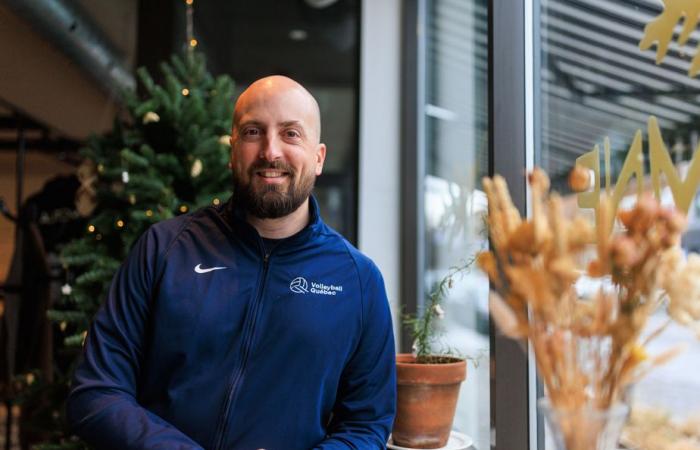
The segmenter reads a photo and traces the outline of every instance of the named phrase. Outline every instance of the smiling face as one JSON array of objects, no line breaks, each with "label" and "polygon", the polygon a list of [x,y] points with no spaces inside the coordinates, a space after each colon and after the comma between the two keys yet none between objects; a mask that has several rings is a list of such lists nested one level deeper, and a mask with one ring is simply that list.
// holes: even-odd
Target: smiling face
[{"label": "smiling face", "polygon": [[231,142],[231,161],[236,201],[251,214],[259,218],[276,218],[283,217],[295,211],[306,202],[313,188],[316,177],[321,174],[326,150],[325,145],[320,143],[320,120],[318,107],[314,99],[301,85],[286,77],[275,76],[261,79],[252,84],[238,99],[234,114]]}]

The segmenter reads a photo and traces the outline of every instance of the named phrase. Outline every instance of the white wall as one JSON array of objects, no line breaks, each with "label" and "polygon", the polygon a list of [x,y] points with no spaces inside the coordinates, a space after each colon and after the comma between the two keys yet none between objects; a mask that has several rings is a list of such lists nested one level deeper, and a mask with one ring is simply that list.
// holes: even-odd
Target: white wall
[{"label": "white wall", "polygon": [[400,106],[401,0],[362,0],[360,102],[360,137],[358,242],[360,250],[372,258],[382,271],[394,315],[395,336],[399,336],[401,301],[399,297],[400,275],[399,253],[400,237],[399,217],[400,211]]}]

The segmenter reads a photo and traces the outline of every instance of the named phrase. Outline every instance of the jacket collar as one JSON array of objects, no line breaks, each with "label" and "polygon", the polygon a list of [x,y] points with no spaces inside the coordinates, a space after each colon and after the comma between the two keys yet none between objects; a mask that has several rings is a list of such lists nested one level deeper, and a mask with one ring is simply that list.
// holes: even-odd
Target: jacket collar
[{"label": "jacket collar", "polygon": [[[237,237],[242,238],[251,244],[262,249],[262,238],[254,227],[247,222],[245,211],[235,203],[234,196],[232,196],[225,205],[222,212],[225,220],[230,226],[232,230]],[[309,223],[301,230],[295,234],[282,240],[279,246],[289,249],[302,245],[310,240],[313,236],[321,231],[323,227],[323,222],[320,215],[318,202],[312,194],[309,198]]]}]

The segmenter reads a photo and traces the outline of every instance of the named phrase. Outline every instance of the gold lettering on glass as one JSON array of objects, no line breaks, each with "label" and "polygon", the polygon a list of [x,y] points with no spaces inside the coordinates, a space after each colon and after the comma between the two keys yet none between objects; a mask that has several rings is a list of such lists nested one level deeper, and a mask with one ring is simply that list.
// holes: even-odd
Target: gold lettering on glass
[{"label": "gold lettering on glass", "polygon": [[[679,46],[685,46],[691,34],[696,29],[700,16],[700,0],[665,0],[664,11],[645,26],[643,37],[639,44],[640,50],[648,50],[656,42],[656,64],[660,64],[666,56],[670,43],[673,39],[675,26],[682,21],[683,27],[677,41]],[[693,77],[700,73],[700,53],[697,48],[687,75]]]},{"label": "gold lettering on glass", "polygon": [[[648,136],[650,176],[655,195],[660,199],[661,193],[661,176],[663,175],[673,197],[677,209],[687,214],[700,183],[700,144],[696,148],[690,161],[685,179],[683,179],[674,165],[668,149],[663,140],[656,116],[651,116],[648,120]],[[645,175],[642,130],[637,130],[614,186],[611,186],[610,153],[610,143],[606,137],[604,144],[605,176],[605,192],[611,197],[612,217],[615,217],[620,203],[634,177],[638,195],[642,194],[644,187]],[[601,181],[600,154],[599,146],[597,144],[592,150],[577,158],[576,165],[587,168],[594,173],[594,182],[592,190],[579,193],[577,198],[579,207],[594,209],[598,217],[598,207],[600,199]],[[612,228],[612,222],[606,225]]]}]

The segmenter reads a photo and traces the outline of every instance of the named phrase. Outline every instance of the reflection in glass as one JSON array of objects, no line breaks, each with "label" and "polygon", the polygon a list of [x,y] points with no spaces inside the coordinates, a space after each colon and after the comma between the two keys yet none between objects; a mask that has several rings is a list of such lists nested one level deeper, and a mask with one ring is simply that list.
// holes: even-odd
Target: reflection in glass
[{"label": "reflection in glass", "polygon": [[[470,259],[476,251],[488,246],[482,218],[486,210],[486,198],[480,187],[480,178],[488,174],[488,124],[487,97],[488,51],[487,47],[488,25],[486,0],[465,2],[450,0],[427,1],[426,33],[425,92],[423,103],[425,138],[426,172],[424,180],[425,230],[423,241],[425,252],[424,273],[427,295],[450,269]],[[462,384],[454,428],[474,438],[476,447],[480,449],[490,448],[489,427],[489,365],[488,280],[476,269],[462,276],[458,276],[444,304],[446,314],[443,322],[446,346],[464,356],[475,359],[468,364],[467,380]]]},{"label": "reflection in glass", "polygon": [[[700,79],[689,77],[687,73],[700,37],[699,30],[693,31],[687,46],[679,49],[677,43],[672,43],[668,54],[660,65],[655,65],[656,49],[643,51],[638,48],[645,26],[662,12],[662,2],[643,0],[541,0],[535,2],[537,12],[536,67],[536,164],[544,168],[552,177],[554,188],[566,194],[571,204],[575,204],[575,199],[566,188],[566,177],[577,157],[592,150],[597,143],[601,149],[601,172],[605,166],[602,149],[605,137],[609,137],[611,151],[609,176],[614,187],[637,130],[642,130],[645,159],[644,189],[651,189],[649,170],[647,123],[650,114],[657,117],[664,141],[679,174],[684,179],[694,151],[697,147],[700,128]],[[667,411],[673,419],[682,420],[700,411],[700,379],[695,375],[700,367],[700,341],[688,331],[672,324],[663,335],[650,346],[650,354],[681,341],[687,342],[689,350],[679,358],[655,370],[637,386],[632,395],[634,408],[651,407]],[[697,197],[689,209],[689,229],[682,240],[686,250],[700,250],[700,210]],[[635,199],[636,186],[633,181],[626,190],[620,207],[629,206]],[[673,197],[668,187],[662,187],[661,194],[662,203],[673,204]],[[649,329],[657,328],[665,318],[660,315],[651,318]],[[606,173],[601,173],[603,192]]]}]

